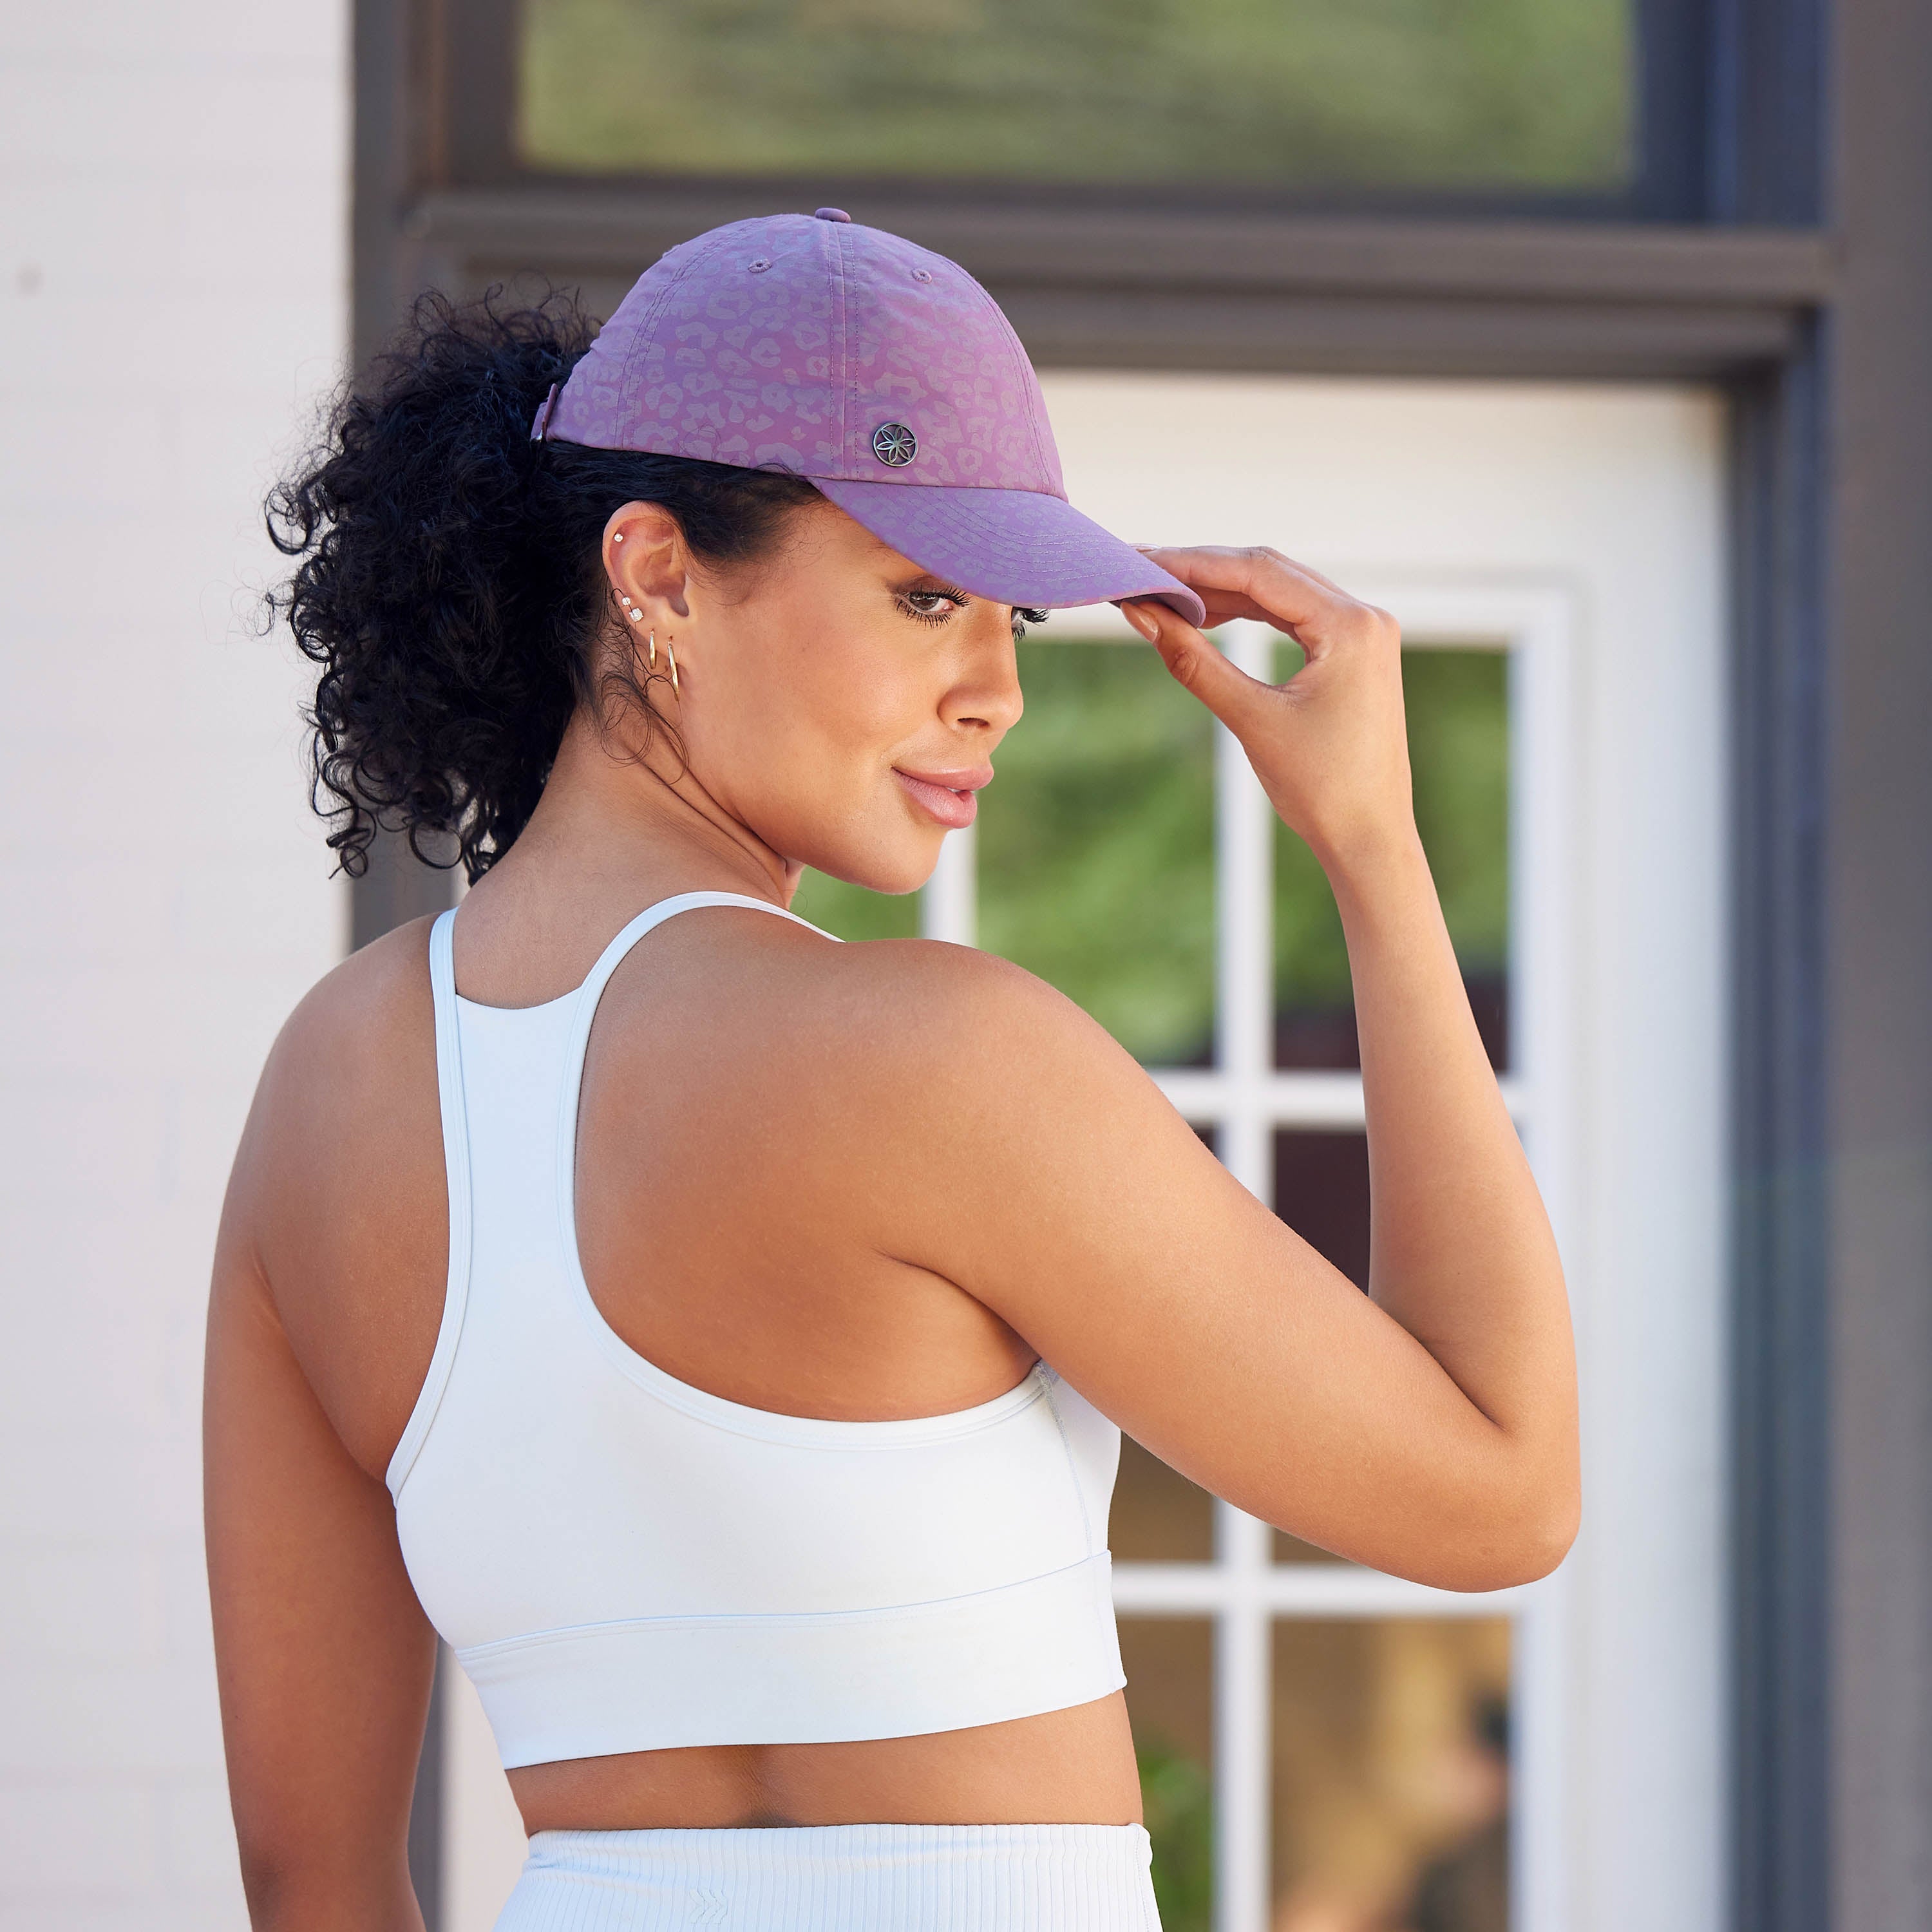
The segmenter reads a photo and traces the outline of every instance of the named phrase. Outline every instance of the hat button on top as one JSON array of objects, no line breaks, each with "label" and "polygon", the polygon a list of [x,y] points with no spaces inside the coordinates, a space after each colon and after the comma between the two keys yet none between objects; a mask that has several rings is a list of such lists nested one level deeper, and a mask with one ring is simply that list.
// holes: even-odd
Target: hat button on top
[{"label": "hat button on top", "polygon": [[850,214],[842,209],[829,206],[818,208],[814,212],[814,218],[826,221],[849,224],[851,220]]}]

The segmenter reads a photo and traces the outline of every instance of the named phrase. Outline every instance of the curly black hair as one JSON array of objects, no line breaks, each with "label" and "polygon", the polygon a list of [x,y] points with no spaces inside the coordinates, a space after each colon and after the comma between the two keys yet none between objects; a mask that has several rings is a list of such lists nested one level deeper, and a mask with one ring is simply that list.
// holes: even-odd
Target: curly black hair
[{"label": "curly black hair", "polygon": [[268,602],[320,671],[311,709],[313,797],[343,872],[359,876],[379,828],[401,831],[428,863],[461,863],[472,882],[506,851],[531,816],[571,716],[588,706],[602,719],[614,686],[656,718],[646,688],[603,648],[614,630],[610,589],[601,565],[602,532],[612,511],[632,500],[661,503],[677,521],[694,556],[719,567],[754,562],[777,543],[788,514],[818,494],[804,478],[681,458],[530,440],[537,408],[590,346],[596,326],[568,292],[512,309],[496,290],[467,306],[434,293],[419,298],[398,343],[331,406],[320,445],[268,497],[266,520],[277,549],[300,563]]}]

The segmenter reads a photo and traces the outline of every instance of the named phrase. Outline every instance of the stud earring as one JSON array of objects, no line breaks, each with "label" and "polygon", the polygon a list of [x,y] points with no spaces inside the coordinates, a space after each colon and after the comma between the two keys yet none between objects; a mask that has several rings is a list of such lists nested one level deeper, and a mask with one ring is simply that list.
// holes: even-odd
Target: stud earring
[{"label": "stud earring", "polygon": [[626,539],[624,533],[621,531],[614,534],[613,541],[614,544],[622,544]]}]

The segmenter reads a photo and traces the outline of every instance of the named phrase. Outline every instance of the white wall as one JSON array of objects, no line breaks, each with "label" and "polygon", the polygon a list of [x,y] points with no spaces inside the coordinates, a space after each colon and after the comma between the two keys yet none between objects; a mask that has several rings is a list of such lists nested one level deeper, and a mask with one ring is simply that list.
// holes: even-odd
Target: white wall
[{"label": "white wall", "polygon": [[316,389],[334,377],[346,331],[346,20],[342,0],[267,7],[236,0],[14,0],[0,23],[0,1929],[232,1928],[244,1922],[222,1772],[200,1543],[197,1413],[206,1268],[226,1166],[262,1054],[289,1005],[342,950],[346,901],[303,802],[292,647],[248,634],[245,587],[273,568],[256,514],[262,487]]}]

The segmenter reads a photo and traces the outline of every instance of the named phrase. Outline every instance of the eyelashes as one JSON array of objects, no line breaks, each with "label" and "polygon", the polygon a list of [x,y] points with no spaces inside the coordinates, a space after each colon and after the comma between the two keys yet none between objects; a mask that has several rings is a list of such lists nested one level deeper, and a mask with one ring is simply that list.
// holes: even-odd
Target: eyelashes
[{"label": "eyelashes", "polygon": [[[949,621],[952,611],[965,608],[972,600],[970,594],[954,586],[937,586],[896,593],[896,601],[903,613],[916,621],[935,626]],[[1028,626],[1046,622],[1047,611],[1028,607],[1015,607],[1012,614],[1012,634],[1016,642],[1024,639]]]},{"label": "eyelashes", "polygon": [[952,610],[963,608],[970,602],[969,593],[951,586],[935,586],[898,592],[896,599],[902,611],[917,621],[933,626],[947,622]]}]

